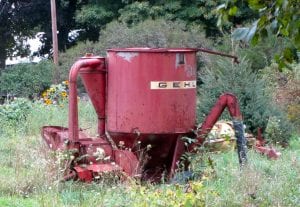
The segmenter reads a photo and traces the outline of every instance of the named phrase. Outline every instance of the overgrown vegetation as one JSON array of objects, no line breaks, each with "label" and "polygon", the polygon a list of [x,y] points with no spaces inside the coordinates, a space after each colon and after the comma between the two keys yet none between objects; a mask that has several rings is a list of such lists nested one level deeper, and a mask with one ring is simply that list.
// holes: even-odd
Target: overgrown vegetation
[{"label": "overgrown vegetation", "polygon": [[[181,0],[167,1],[76,1],[58,0],[58,19],[60,49],[65,52],[60,53],[58,71],[61,84],[53,85],[51,80],[54,67],[48,60],[35,64],[21,64],[2,70],[8,43],[14,43],[13,39],[7,40],[0,31],[0,68],[0,94],[4,97],[18,96],[6,101],[0,108],[0,206],[147,206],[300,206],[300,139],[299,135],[300,123],[300,72],[299,64],[286,64],[290,70],[281,69],[283,65],[275,64],[271,57],[283,50],[283,57],[277,56],[277,62],[296,59],[295,47],[299,48],[299,31],[293,29],[299,26],[286,21],[282,12],[290,13],[286,19],[291,20],[295,14],[291,13],[294,8],[279,11],[281,15],[275,18],[285,21],[274,23],[283,25],[279,31],[280,37],[271,34],[266,26],[273,18],[265,19],[266,12],[273,15],[273,9],[295,1],[277,1],[276,6],[265,10],[250,9],[256,5],[266,5],[261,1],[228,1],[223,6],[224,0],[212,1],[197,0],[185,1]],[[60,161],[64,154],[50,152],[41,139],[40,132],[41,127],[47,125],[67,126],[67,83],[69,69],[76,59],[87,53],[105,56],[106,49],[116,47],[199,47],[214,48],[232,54],[238,54],[240,62],[239,66],[221,57],[198,53],[198,121],[201,122],[221,93],[228,92],[237,94],[248,132],[256,134],[258,127],[262,128],[267,142],[281,149],[282,157],[277,161],[269,160],[249,149],[249,165],[240,170],[236,153],[232,150],[226,153],[213,153],[207,152],[189,157],[193,179],[187,182],[151,184],[133,180],[101,180],[89,184],[72,181],[66,182],[59,182],[62,176]],[[90,134],[96,134],[97,115],[89,102],[80,100],[80,127]],[[244,33],[234,35],[236,41],[232,40],[229,33],[237,26],[251,24],[259,12],[263,13],[256,29],[241,28]],[[79,39],[83,41],[67,50],[74,43],[74,39],[67,40],[69,30],[81,28]],[[44,11],[47,6],[34,1],[28,4],[26,8],[36,5],[37,11]],[[49,52],[50,44],[47,30],[45,42],[40,53]],[[36,15],[33,19],[42,19],[41,29],[48,28],[45,16]],[[1,7],[1,11],[6,13],[20,6]],[[249,39],[251,35],[257,44],[253,46],[240,36]],[[290,46],[287,39],[297,43],[292,49],[282,50]],[[222,15],[217,19],[214,12],[218,5]],[[257,28],[260,36],[268,32],[268,36],[261,39],[254,33]],[[222,31],[216,28],[226,20]],[[229,119],[229,115],[225,113],[222,118]],[[187,172],[179,172],[177,178],[183,175]],[[10,6],[14,1],[5,1]],[[25,27],[24,31],[32,33]]]},{"label": "overgrown vegetation", "polygon": [[[284,45],[284,49],[274,56],[275,61],[278,63],[280,69],[286,67],[294,61],[299,61],[299,57],[298,53],[300,48],[299,11],[299,2],[291,0],[279,1],[259,1],[247,0],[242,4],[247,4],[252,11],[259,13],[259,18],[250,25],[252,26],[236,28],[232,35],[235,40],[241,40],[249,43],[250,42],[255,45],[260,41],[264,41],[270,35],[275,35],[279,38],[283,37],[289,42]],[[220,24],[225,21],[228,25],[228,21],[234,22],[234,17],[238,17],[241,12],[240,2],[235,0],[230,0],[225,3],[220,5],[217,9],[219,16]]]},{"label": "overgrown vegetation", "polygon": [[[71,65],[72,65],[77,58],[82,56],[87,53],[91,53],[98,55],[106,56],[106,49],[110,48],[127,47],[204,47],[210,47],[212,44],[212,40],[206,38],[202,27],[200,26],[194,25],[194,27],[187,27],[184,22],[181,21],[173,22],[162,19],[156,20],[146,20],[130,27],[124,23],[116,21],[109,23],[103,31],[101,31],[99,41],[95,43],[91,42],[80,43],[75,47],[60,55],[59,62],[59,68],[61,81],[66,79]],[[111,35],[113,34],[119,34],[117,35]]]},{"label": "overgrown vegetation", "polygon": [[28,99],[22,98],[17,99],[12,101],[7,101],[9,102],[3,105],[0,105],[0,112],[1,120],[4,121],[17,123],[26,120],[26,119],[32,108],[32,103]]},{"label": "overgrown vegetation", "polygon": [[[199,88],[199,92],[198,97],[199,97],[198,114],[199,123],[202,123],[205,116],[210,110],[215,103],[218,97],[225,92],[229,92],[234,94],[238,97],[240,106],[248,132],[256,133],[258,128],[268,129],[267,133],[265,134],[267,139],[272,142],[287,143],[293,132],[293,126],[288,120],[286,116],[273,102],[273,92],[268,88],[268,84],[264,78],[260,76],[257,72],[253,72],[250,65],[247,60],[242,59],[240,64],[234,64],[228,61],[218,61],[210,67],[206,68],[205,72],[203,72],[199,78],[202,83]],[[229,114],[222,116],[226,119],[230,119]]]},{"label": "overgrown vegetation", "polygon": [[[42,103],[33,103],[33,107],[22,122],[22,125],[12,125],[10,121],[0,122],[5,131],[0,131],[0,188],[0,206],[76,206],[81,207],[94,205],[99,206],[230,206],[245,206],[249,205],[268,206],[296,206],[300,204],[299,196],[300,150],[299,151],[300,141],[299,137],[293,137],[291,141],[294,144],[290,148],[282,149],[282,157],[276,161],[266,159],[250,150],[249,155],[249,166],[240,171],[236,151],[230,151],[226,153],[207,153],[204,158],[198,157],[192,168],[193,171],[201,172],[201,176],[185,184],[172,184],[164,183],[157,185],[147,183],[141,184],[133,179],[123,182],[117,181],[112,184],[105,182],[100,182],[88,184],[69,181],[64,183],[58,182],[60,175],[58,165],[52,153],[47,150],[40,136],[40,125],[58,125],[67,126],[67,107],[61,107],[54,105],[46,105]],[[80,100],[80,122],[83,129],[96,123],[96,116],[91,104]],[[210,164],[206,161],[209,156]],[[89,129],[91,134],[96,133]]]},{"label": "overgrown vegetation", "polygon": [[37,64],[18,64],[7,69],[3,71],[0,77],[0,81],[1,85],[0,90],[0,94],[6,94],[4,95],[11,94],[12,96],[25,97],[32,97],[30,98],[36,97],[52,83],[52,78],[53,64],[49,61],[43,61]]},{"label": "overgrown vegetation", "polygon": [[[283,74],[276,71],[271,71],[267,69],[271,58],[280,48],[283,42],[279,42],[275,43],[275,36],[271,36],[265,42],[252,47],[245,44],[236,44],[225,38],[216,45],[219,48],[226,51],[235,50],[244,57],[247,61],[242,62],[239,66],[233,66],[230,62],[220,61],[220,57],[214,57],[203,54],[199,55],[198,65],[206,65],[207,69],[199,68],[199,83],[203,83],[200,88],[200,100],[198,116],[200,123],[202,120],[203,114],[207,114],[209,109],[220,94],[224,92],[233,92],[239,97],[246,123],[250,132],[255,133],[258,127],[265,129],[275,121],[278,126],[278,130],[271,133],[266,133],[271,141],[275,142],[282,141],[287,142],[290,136],[293,132],[292,127],[287,120],[288,119],[297,125],[299,121],[297,117],[298,103],[295,101],[288,105],[288,110],[276,106],[272,103],[274,99],[274,87],[276,87],[276,77]],[[107,48],[122,47],[212,47],[214,41],[206,38],[203,30],[201,26],[191,25],[187,27],[183,21],[173,22],[169,20],[159,19],[154,21],[149,19],[143,21],[137,22],[129,27],[127,23],[115,21],[107,25],[105,29],[101,31],[99,41],[95,43],[89,42],[79,44],[75,47],[60,55],[60,63],[59,68],[61,81],[66,80],[68,76],[68,72],[70,67],[76,59],[86,53],[100,54],[104,56]],[[6,71],[1,77],[3,83],[0,89],[6,93],[12,93],[21,96],[36,96],[44,91],[46,87],[50,87],[50,78],[51,64],[47,63],[41,63],[32,67],[29,65],[21,65]],[[296,79],[289,76],[290,82],[298,83]],[[297,88],[291,89],[291,93],[297,92]],[[267,81],[275,84],[272,86]],[[114,33],[118,33],[118,35],[110,35]],[[290,66],[295,69],[298,66]],[[261,73],[261,71],[270,71],[266,72]],[[20,77],[19,74],[25,74]],[[283,113],[285,111],[288,116]],[[273,128],[269,126],[268,129]]]}]

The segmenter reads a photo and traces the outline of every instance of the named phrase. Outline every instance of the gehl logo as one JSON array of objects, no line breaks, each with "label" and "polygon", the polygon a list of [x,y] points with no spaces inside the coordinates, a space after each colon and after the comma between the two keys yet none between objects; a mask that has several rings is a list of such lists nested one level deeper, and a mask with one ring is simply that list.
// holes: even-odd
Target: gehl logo
[{"label": "gehl logo", "polygon": [[151,85],[150,88],[153,89],[191,89],[196,88],[196,80],[192,80],[194,81],[151,81]]}]

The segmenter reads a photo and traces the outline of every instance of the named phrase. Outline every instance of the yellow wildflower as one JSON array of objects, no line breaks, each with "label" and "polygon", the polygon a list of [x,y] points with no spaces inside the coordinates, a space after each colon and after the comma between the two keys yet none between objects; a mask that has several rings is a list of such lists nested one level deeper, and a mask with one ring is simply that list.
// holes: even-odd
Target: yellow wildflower
[{"label": "yellow wildflower", "polygon": [[63,91],[62,93],[61,91],[61,96],[63,97],[67,97],[67,92]]},{"label": "yellow wildflower", "polygon": [[48,99],[46,99],[44,100],[46,105],[48,105],[52,104],[52,100]]},{"label": "yellow wildflower", "polygon": [[41,96],[44,97],[46,97],[48,95],[47,92],[48,91],[43,91],[45,92],[42,92]]}]

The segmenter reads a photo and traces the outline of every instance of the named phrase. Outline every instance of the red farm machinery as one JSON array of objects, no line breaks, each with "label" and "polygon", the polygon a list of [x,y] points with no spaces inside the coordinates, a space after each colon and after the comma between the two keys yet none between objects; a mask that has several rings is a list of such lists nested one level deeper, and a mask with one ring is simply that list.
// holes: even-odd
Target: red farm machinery
[{"label": "red farm machinery", "polygon": [[[196,127],[196,104],[197,94],[196,73],[197,69],[196,52],[201,51],[233,58],[237,63],[237,57],[204,49],[180,48],[118,48],[107,50],[107,58],[90,55],[81,58],[72,66],[69,76],[69,117],[68,128],[57,126],[43,126],[42,135],[48,146],[53,150],[72,150],[74,158],[69,171],[66,175],[65,179],[76,178],[83,181],[89,182],[103,173],[116,171],[131,177],[140,177],[145,180],[158,180],[163,172],[167,172],[168,177],[172,177],[177,168],[181,155],[186,152],[195,152],[198,146],[202,144],[205,138],[226,107],[233,119],[233,127],[235,131],[239,161],[242,166],[247,161],[246,150],[246,143],[242,118],[237,99],[233,94],[226,93],[221,96],[198,130]],[[97,115],[98,121],[98,133],[97,137],[91,137],[83,132],[78,126],[77,79],[80,76]],[[187,148],[181,137],[190,137],[196,141]],[[140,149],[147,149],[147,157]]]}]

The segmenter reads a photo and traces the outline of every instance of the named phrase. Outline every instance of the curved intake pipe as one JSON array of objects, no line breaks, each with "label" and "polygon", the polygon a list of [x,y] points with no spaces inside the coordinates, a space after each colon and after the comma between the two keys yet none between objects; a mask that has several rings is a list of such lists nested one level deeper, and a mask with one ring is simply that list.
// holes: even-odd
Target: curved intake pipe
[{"label": "curved intake pipe", "polygon": [[68,127],[69,125],[68,137],[70,141],[74,142],[78,141],[79,137],[78,111],[77,94],[77,79],[79,71],[81,72],[86,70],[89,71],[94,69],[95,70],[104,70],[105,60],[105,58],[88,55],[84,57],[75,62],[71,68],[69,75],[69,114]]},{"label": "curved intake pipe", "polygon": [[196,151],[196,148],[203,143],[205,138],[219,118],[223,112],[226,107],[230,114],[233,119],[233,126],[235,131],[235,135],[237,140],[237,145],[238,151],[239,161],[241,165],[245,164],[247,161],[247,156],[246,139],[244,133],[244,127],[240,110],[238,102],[236,96],[230,93],[226,93],[221,95],[216,103],[213,107],[210,112],[206,117],[201,127],[197,133],[197,138],[195,143],[191,144],[189,148],[190,151]]}]

